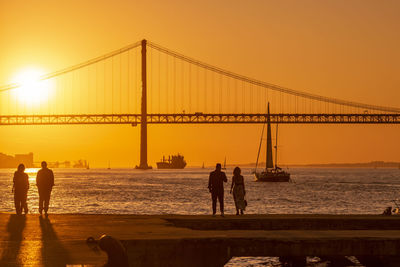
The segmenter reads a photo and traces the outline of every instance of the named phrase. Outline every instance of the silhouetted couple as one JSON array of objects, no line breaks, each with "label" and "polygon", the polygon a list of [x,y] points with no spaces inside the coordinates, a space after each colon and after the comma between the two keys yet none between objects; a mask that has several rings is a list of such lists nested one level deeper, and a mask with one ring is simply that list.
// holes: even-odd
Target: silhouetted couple
[{"label": "silhouetted couple", "polygon": [[[219,200],[221,216],[224,217],[224,190],[223,183],[227,182],[227,178],[224,172],[221,171],[221,165],[219,162],[216,166],[216,170],[210,173],[209,178],[208,188],[211,194],[212,198],[212,205],[213,217],[216,213],[216,209],[217,199]],[[244,184],[244,180],[239,167],[236,167],[234,170],[232,179],[231,190],[230,192],[231,194],[233,189],[233,196],[237,213],[235,214],[239,215],[239,209],[242,215],[245,208],[245,202],[244,197],[245,193]]]},{"label": "silhouetted couple", "polygon": [[[42,215],[44,209],[46,217],[48,215],[48,211],[51,192],[54,185],[54,176],[53,171],[47,168],[47,164],[44,160],[41,164],[42,168],[38,171],[36,179],[36,184],[38,188],[39,196],[39,213]],[[14,200],[16,212],[18,214],[22,214],[22,209],[26,215],[28,212],[27,199],[27,195],[29,187],[29,179],[28,175],[24,172],[25,168],[24,164],[19,164],[17,171],[14,173],[13,184]]]}]

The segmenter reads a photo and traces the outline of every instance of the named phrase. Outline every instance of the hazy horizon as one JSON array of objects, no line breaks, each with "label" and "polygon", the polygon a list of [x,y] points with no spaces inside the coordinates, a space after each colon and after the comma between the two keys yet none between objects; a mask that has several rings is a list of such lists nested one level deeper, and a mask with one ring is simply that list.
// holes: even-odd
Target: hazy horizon
[{"label": "hazy horizon", "polygon": [[[53,169],[53,163],[61,163],[60,167],[56,168],[65,168],[62,163],[69,162],[71,164],[69,168],[76,168],[72,166],[80,161],[84,164],[86,160],[90,167],[91,168],[133,168],[138,164],[134,163],[124,165],[114,161],[111,159],[105,164],[100,164],[95,161],[88,161],[87,159],[76,157],[73,159],[59,159],[54,161],[50,161],[46,159],[40,159],[33,157],[34,161],[35,168],[40,168],[40,164],[42,161],[46,161],[50,164]],[[391,168],[395,168],[399,167],[400,161],[384,161],[379,159],[366,162],[300,162],[278,162],[278,166],[285,168],[288,166],[299,166],[299,167],[303,166],[326,165],[326,166],[333,165],[367,165],[369,166],[374,163],[379,164],[388,165],[392,164]],[[214,168],[217,163],[224,164],[225,158],[221,161],[209,162],[204,161],[199,164],[191,163],[186,157],[185,159],[187,162],[187,168],[198,168],[203,166],[203,163],[206,168]],[[226,159],[226,166],[230,168],[234,166],[250,167],[254,167],[256,163],[255,161],[245,162],[229,162],[229,159]],[[265,164],[265,159],[263,162],[262,160],[258,162],[258,167],[262,169]],[[156,161],[147,163],[154,168],[152,169],[157,169]],[[6,167],[9,169],[13,169],[13,167]],[[16,154],[10,154],[9,156],[13,156]],[[0,154],[6,154],[2,153],[0,150]],[[160,158],[157,162],[162,160]],[[36,154],[32,152],[34,156]],[[77,167],[78,169],[83,167]]]}]

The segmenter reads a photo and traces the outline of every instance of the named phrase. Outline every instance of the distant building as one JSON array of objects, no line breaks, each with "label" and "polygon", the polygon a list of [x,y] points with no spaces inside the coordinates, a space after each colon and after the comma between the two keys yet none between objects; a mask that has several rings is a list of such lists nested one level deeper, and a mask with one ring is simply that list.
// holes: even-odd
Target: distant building
[{"label": "distant building", "polygon": [[26,154],[17,154],[13,157],[2,153],[0,153],[0,168],[17,168],[17,167],[20,163],[24,164],[26,168],[30,168],[34,167],[33,162],[33,152]]},{"label": "distant building", "polygon": [[33,154],[32,152],[28,154],[17,154],[15,155],[15,159],[18,163],[18,164],[22,163],[24,164],[26,168],[32,168],[33,166]]},{"label": "distant building", "polygon": [[15,158],[11,156],[1,153],[0,154],[0,168],[5,168],[18,167],[15,164]]}]

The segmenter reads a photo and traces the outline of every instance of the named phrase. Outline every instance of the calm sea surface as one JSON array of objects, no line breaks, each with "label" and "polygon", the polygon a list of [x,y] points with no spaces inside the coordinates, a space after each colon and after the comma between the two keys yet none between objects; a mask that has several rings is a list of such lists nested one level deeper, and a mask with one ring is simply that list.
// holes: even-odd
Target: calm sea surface
[{"label": "calm sea surface", "polygon": [[[208,173],[213,169],[187,168],[183,170],[157,170],[143,171],[128,169],[54,169],[55,177],[55,186],[52,193],[50,213],[76,213],[99,214],[109,213],[118,214],[211,214],[211,199],[207,189],[208,181]],[[289,183],[258,183],[254,181],[250,168],[243,168],[248,204],[246,212],[251,214],[266,213],[298,213],[309,214],[313,213],[336,214],[379,214],[388,206],[395,206],[392,200],[400,198],[400,169],[358,169],[346,168],[340,169],[318,168],[298,168],[290,169],[293,181]],[[10,169],[0,169],[0,212],[13,212],[12,178],[14,170]],[[27,169],[31,186],[28,193],[28,201],[29,213],[38,213],[38,196],[35,180],[37,169]],[[230,266],[280,266],[276,260],[269,258],[238,258],[231,261]],[[234,203],[229,191],[233,168],[227,168],[228,182],[225,187],[225,214],[235,214]]]}]

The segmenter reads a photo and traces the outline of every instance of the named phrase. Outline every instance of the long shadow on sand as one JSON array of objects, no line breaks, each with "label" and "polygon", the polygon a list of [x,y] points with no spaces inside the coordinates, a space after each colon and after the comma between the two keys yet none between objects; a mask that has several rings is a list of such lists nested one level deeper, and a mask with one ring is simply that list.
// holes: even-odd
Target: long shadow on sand
[{"label": "long shadow on sand", "polygon": [[25,227],[26,223],[26,216],[21,215],[11,214],[7,225],[6,229],[9,234],[7,241],[6,239],[7,244],[6,246],[1,254],[0,262],[0,266],[19,266],[18,259],[23,239],[23,231]]},{"label": "long shadow on sand", "polygon": [[42,256],[43,266],[48,267],[66,266],[66,264],[70,263],[70,256],[67,250],[63,246],[57,236],[49,219],[48,218],[44,218],[40,215],[39,220],[42,233],[42,247],[41,252]]}]

